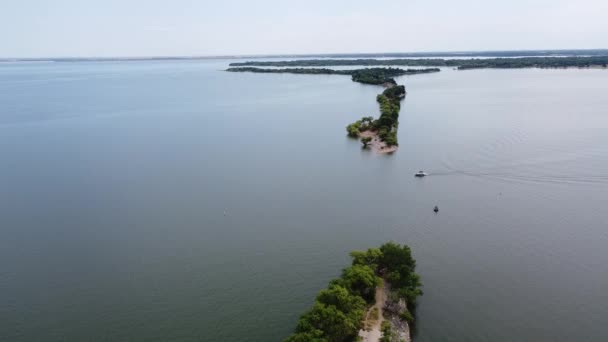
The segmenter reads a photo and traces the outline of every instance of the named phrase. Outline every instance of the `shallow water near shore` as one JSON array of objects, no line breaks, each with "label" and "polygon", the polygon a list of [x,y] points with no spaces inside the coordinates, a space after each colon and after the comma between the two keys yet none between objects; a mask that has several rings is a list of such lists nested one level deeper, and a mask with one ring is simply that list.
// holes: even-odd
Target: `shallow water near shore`
[{"label": "shallow water near shore", "polygon": [[[0,202],[0,341],[279,341],[291,332],[300,314],[311,305],[317,291],[349,263],[348,252],[392,240],[411,245],[426,292],[419,303],[415,341],[606,341],[608,317],[608,212],[603,207],[608,201],[608,97],[604,96],[608,70],[444,70],[437,74],[400,77],[408,92],[400,114],[399,151],[387,156],[360,149],[360,142],[346,138],[345,125],[365,115],[378,115],[376,96],[383,88],[353,83],[348,76],[225,73],[229,60],[194,61],[0,64]],[[419,180],[412,175],[421,168],[431,175]]]}]

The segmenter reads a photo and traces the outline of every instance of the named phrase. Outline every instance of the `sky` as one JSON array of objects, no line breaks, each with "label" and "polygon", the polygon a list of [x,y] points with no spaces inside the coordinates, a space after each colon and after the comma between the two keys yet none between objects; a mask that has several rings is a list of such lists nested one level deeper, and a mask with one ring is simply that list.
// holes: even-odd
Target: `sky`
[{"label": "sky", "polygon": [[518,0],[498,1],[483,0],[308,0],[304,1],[274,0],[56,0],[0,0],[0,58],[35,57],[124,57],[147,56],[191,56],[379,52],[467,51],[476,50],[567,49],[608,48],[608,0]]}]

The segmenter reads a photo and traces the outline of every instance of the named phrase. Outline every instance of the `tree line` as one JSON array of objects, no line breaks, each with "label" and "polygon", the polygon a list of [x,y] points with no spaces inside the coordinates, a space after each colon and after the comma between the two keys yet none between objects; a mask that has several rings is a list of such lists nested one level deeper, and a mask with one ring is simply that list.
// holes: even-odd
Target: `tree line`
[{"label": "tree line", "polygon": [[225,70],[229,72],[242,72],[265,73],[279,73],[302,74],[310,74],[317,75],[321,74],[334,75],[350,75],[353,81],[359,83],[379,85],[387,83],[390,84],[396,84],[394,77],[406,75],[411,75],[424,73],[439,72],[439,68],[415,69],[408,69],[406,70],[398,68],[370,68],[346,70],[338,70],[323,68],[276,68],[276,69],[252,67],[232,67]]}]

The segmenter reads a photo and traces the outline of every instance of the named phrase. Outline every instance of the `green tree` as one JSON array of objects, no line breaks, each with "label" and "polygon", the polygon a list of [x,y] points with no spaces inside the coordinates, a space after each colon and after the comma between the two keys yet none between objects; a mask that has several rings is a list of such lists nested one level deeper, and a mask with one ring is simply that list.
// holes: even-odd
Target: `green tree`
[{"label": "green tree", "polygon": [[362,324],[361,317],[356,321],[332,305],[326,305],[317,301],[312,309],[301,317],[296,329],[296,333],[322,331],[324,337],[330,342],[342,342],[354,338],[357,334]]},{"label": "green tree", "polygon": [[317,297],[317,301],[326,305],[332,305],[342,312],[347,313],[355,312],[355,315],[360,317],[363,313],[367,303],[360,297],[350,293],[347,288],[337,284],[332,284],[326,289],[320,291]]},{"label": "green tree", "polygon": [[371,124],[374,120],[372,116],[366,116],[368,117],[363,117],[360,121],[363,123]]},{"label": "green tree", "polygon": [[323,332],[319,330],[315,330],[311,332],[302,332],[293,334],[284,340],[284,342],[329,342],[329,340],[324,337],[323,336]]},{"label": "green tree", "polygon": [[372,137],[365,137],[361,138],[361,140],[362,143],[364,148],[367,148],[370,142],[372,141]]},{"label": "green tree", "polygon": [[408,246],[404,245],[402,246],[393,242],[389,242],[384,244],[379,248],[382,253],[382,257],[380,261],[380,267],[389,268],[392,270],[407,270],[407,274],[414,270],[415,266],[415,261],[411,254],[411,250]]},{"label": "green tree", "polygon": [[356,121],[355,123],[349,124],[346,128],[346,129],[348,136],[355,138],[356,138],[359,136],[360,130],[360,121]]},{"label": "green tree", "polygon": [[398,145],[396,131],[391,131],[393,132],[390,132],[385,136],[384,141],[388,146],[393,146]]},{"label": "green tree", "polygon": [[349,254],[353,260],[352,265],[365,265],[369,266],[373,269],[376,270],[380,261],[382,257],[382,252],[377,248],[371,248],[366,251],[353,251]]},{"label": "green tree", "polygon": [[375,289],[381,280],[376,275],[374,269],[366,265],[354,265],[343,270],[341,281],[343,282],[342,284],[352,292],[359,295],[369,302],[374,301]]}]

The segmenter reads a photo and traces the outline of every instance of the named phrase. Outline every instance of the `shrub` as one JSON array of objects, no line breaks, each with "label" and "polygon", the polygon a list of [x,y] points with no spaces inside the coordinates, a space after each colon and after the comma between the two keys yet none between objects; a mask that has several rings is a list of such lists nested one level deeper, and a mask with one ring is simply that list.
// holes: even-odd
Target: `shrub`
[{"label": "shrub", "polygon": [[346,127],[346,129],[348,136],[355,138],[357,138],[359,135],[360,122],[358,120],[357,122],[350,124]]},{"label": "shrub", "polygon": [[369,143],[372,141],[372,137],[365,137],[361,139],[362,144],[363,142],[363,147],[366,148],[367,148]]}]

